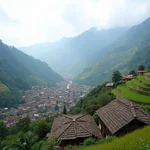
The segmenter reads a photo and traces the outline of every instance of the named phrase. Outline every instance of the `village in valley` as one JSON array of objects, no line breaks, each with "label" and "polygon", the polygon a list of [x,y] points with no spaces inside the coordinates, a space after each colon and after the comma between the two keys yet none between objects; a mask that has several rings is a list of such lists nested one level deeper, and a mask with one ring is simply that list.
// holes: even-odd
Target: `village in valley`
[{"label": "village in valley", "polygon": [[0,111],[0,118],[5,120],[6,126],[10,127],[14,126],[16,122],[20,119],[26,117],[24,116],[29,116],[32,122],[40,119],[56,115],[62,113],[64,106],[69,110],[72,106],[74,106],[77,101],[82,97],[83,97],[89,93],[92,88],[93,87],[87,86],[80,86],[75,84],[70,81],[63,81],[65,82],[58,83],[56,87],[33,86],[31,90],[24,91],[23,94],[22,98],[24,101],[24,103],[19,105],[17,108],[1,108]]}]

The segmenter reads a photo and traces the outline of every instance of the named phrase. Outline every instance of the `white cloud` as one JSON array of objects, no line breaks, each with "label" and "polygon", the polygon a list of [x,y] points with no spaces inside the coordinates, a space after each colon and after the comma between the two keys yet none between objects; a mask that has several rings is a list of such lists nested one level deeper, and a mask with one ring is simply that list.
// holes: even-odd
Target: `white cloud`
[{"label": "white cloud", "polygon": [[109,28],[119,26],[130,26],[141,22],[149,16],[150,12],[150,0],[88,0],[12,0],[0,0],[0,17],[0,39],[1,39],[8,44],[14,45],[16,46],[29,45],[42,42],[53,41],[57,40],[65,36],[74,36],[86,30],[91,27],[96,26],[100,29],[105,28]]}]

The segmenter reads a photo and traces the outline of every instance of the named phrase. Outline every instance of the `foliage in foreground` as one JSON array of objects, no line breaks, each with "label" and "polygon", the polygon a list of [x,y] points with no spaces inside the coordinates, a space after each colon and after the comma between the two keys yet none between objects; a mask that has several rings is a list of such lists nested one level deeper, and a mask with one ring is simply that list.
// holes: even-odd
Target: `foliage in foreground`
[{"label": "foliage in foreground", "polygon": [[96,139],[93,138],[89,138],[84,141],[84,146],[88,146],[96,143]]},{"label": "foliage in foreground", "polygon": [[112,140],[113,141],[108,143],[102,144],[97,144],[89,146],[81,146],[73,148],[73,150],[100,150],[98,149],[103,150],[149,150],[150,142],[150,134],[147,133],[150,133],[150,126],[148,126],[142,129],[137,130],[131,133],[126,135],[126,136],[119,138],[115,138]]},{"label": "foliage in foreground", "polygon": [[75,106],[71,108],[69,113],[73,114],[77,114],[82,113],[93,115],[98,108],[99,110],[99,108],[104,106],[110,102],[114,99],[115,99],[115,98],[114,94],[110,93],[110,91],[105,89],[105,83],[104,85],[100,85],[95,88],[85,97],[81,99],[77,102]]}]

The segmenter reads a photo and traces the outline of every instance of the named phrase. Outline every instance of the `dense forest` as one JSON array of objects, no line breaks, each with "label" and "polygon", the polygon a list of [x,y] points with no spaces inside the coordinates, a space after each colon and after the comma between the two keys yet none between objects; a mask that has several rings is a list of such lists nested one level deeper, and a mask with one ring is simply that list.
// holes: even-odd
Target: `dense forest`
[{"label": "dense forest", "polygon": [[150,29],[149,31],[150,25],[150,18],[149,18],[142,23],[138,25],[136,25],[127,30],[123,35],[110,45],[103,48],[103,51],[107,51],[106,55],[97,63],[93,66],[89,68],[86,68],[75,80],[76,82],[80,84],[97,85],[102,83],[111,79],[111,75],[113,71],[118,70],[120,70],[121,73],[126,74],[127,74],[129,70],[135,70],[141,64],[145,65],[147,69],[149,65],[150,55],[150,42],[149,44],[150,36]]},{"label": "dense forest", "polygon": [[42,61],[32,58],[34,57],[29,56],[18,50],[15,47],[9,46],[0,41],[0,94],[1,99],[0,102],[0,107],[5,107],[16,106],[16,104],[21,103],[22,103],[22,101],[20,97],[21,93],[20,94],[18,90],[25,90],[29,89],[33,86],[36,85],[51,86],[55,86],[57,82],[63,81],[63,78],[53,71],[45,62],[40,62]]}]

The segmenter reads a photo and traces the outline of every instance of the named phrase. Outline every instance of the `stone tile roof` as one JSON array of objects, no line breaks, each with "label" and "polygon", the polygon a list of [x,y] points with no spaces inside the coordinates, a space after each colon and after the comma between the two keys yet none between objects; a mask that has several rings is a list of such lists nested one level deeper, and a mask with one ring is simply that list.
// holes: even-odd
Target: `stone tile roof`
[{"label": "stone tile roof", "polygon": [[112,134],[113,134],[123,127],[128,124],[135,119],[145,123],[146,124],[150,124],[150,115],[148,114],[136,104],[135,103],[128,100],[124,98],[119,98],[114,100],[105,106],[96,111],[97,114],[109,130]]},{"label": "stone tile roof", "polygon": [[88,137],[94,136],[98,138],[102,138],[101,137],[100,131],[91,115],[64,115],[54,119],[53,126],[52,124],[51,134],[55,134],[58,139],[61,140],[67,140],[79,138]]}]

